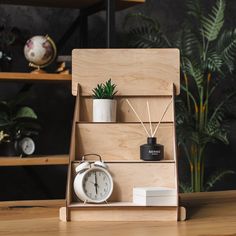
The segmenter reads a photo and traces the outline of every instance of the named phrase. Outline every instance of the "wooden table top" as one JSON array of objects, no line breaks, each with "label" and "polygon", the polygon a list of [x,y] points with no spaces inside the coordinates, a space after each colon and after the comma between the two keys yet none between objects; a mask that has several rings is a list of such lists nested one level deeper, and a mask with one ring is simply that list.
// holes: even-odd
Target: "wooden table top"
[{"label": "wooden table top", "polygon": [[[1,0],[1,3],[4,4],[25,5],[34,6],[59,7],[66,8],[77,8],[81,9],[82,8],[86,8],[91,6],[101,1],[102,0],[20,0],[22,1],[16,0]],[[144,3],[146,1],[144,0],[116,0],[116,5],[118,10],[124,9],[140,3]]]},{"label": "wooden table top", "polygon": [[236,191],[227,191],[218,195],[215,193],[208,195],[208,200],[206,200],[206,194],[201,195],[197,194],[192,196],[188,195],[182,197],[183,204],[188,205],[188,214],[190,218],[184,222],[169,222],[129,223],[121,222],[117,223],[109,222],[95,222],[91,223],[67,222],[60,222],[58,218],[58,206],[27,208],[8,208],[4,207],[0,208],[0,235],[16,236],[21,236],[25,235],[36,236],[42,235],[49,236],[60,235],[79,236],[77,235],[88,236],[94,235],[99,236],[113,235],[111,236],[132,236],[145,236],[149,235],[180,236],[221,236],[219,235],[230,236],[236,235]]}]

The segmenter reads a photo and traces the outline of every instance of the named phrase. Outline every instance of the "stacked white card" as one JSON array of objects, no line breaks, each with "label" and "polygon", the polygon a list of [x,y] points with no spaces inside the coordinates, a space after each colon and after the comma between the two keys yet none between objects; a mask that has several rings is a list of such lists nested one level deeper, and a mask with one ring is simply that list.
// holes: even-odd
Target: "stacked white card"
[{"label": "stacked white card", "polygon": [[173,188],[163,187],[136,187],[134,188],[133,189],[133,203],[137,205],[148,206],[177,206],[177,190]]}]

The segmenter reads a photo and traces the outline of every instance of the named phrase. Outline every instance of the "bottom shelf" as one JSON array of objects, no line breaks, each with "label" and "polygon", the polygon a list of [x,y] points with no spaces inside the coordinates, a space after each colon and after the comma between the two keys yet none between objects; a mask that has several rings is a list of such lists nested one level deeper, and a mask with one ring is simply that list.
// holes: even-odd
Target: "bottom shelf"
[{"label": "bottom shelf", "polygon": [[74,209],[83,208],[109,208],[118,207],[122,208],[125,207],[138,208],[143,207],[154,208],[159,207],[157,208],[170,207],[177,207],[177,203],[176,205],[162,206],[148,206],[136,204],[132,202],[111,202],[99,204],[84,203],[80,202],[78,203],[72,203],[67,207],[72,208],[76,208]]},{"label": "bottom shelf", "polygon": [[79,222],[86,221],[123,221],[127,222],[136,221],[178,221],[178,206],[162,207],[156,206],[148,207],[135,205],[131,203],[121,203],[116,203],[110,204],[110,207],[102,205],[96,205],[83,207],[83,204],[71,204],[69,208],[64,207],[60,208],[60,220],[65,221],[81,221]]}]

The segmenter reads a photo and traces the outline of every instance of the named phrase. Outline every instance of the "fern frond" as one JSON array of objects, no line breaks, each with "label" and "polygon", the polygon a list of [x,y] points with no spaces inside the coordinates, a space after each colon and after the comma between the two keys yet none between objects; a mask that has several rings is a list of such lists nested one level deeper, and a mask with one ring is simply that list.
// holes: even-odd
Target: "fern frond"
[{"label": "fern frond", "polygon": [[231,170],[226,170],[222,171],[219,171],[213,174],[206,183],[204,189],[205,191],[209,191],[210,190],[214,187],[216,183],[220,181],[225,175],[231,174],[235,174],[235,172]]},{"label": "fern frond", "polygon": [[225,1],[223,0],[217,0],[215,6],[213,6],[212,11],[207,17],[203,16],[202,19],[203,32],[202,32],[204,37],[210,42],[216,39],[224,23],[224,19]]}]

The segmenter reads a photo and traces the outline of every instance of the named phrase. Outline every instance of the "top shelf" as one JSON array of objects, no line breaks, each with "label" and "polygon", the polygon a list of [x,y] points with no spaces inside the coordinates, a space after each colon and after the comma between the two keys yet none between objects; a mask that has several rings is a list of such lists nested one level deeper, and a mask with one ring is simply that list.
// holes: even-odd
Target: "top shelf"
[{"label": "top shelf", "polygon": [[32,82],[33,80],[38,81],[71,81],[71,75],[69,74],[62,74],[44,73],[24,73],[6,72],[1,72],[0,75],[0,80],[2,80],[9,81],[7,80],[16,81],[20,80],[24,81],[29,80]]},{"label": "top shelf", "polygon": [[[15,0],[3,0],[1,2],[4,4],[25,5],[36,6],[55,7],[66,8],[80,8],[78,9],[87,8],[93,6],[98,3],[102,1],[100,0],[56,0],[58,1],[52,0],[21,0],[23,1]],[[117,0],[116,2],[116,6],[117,10],[119,10],[127,8],[137,4],[143,3],[146,1],[144,0]]]}]

